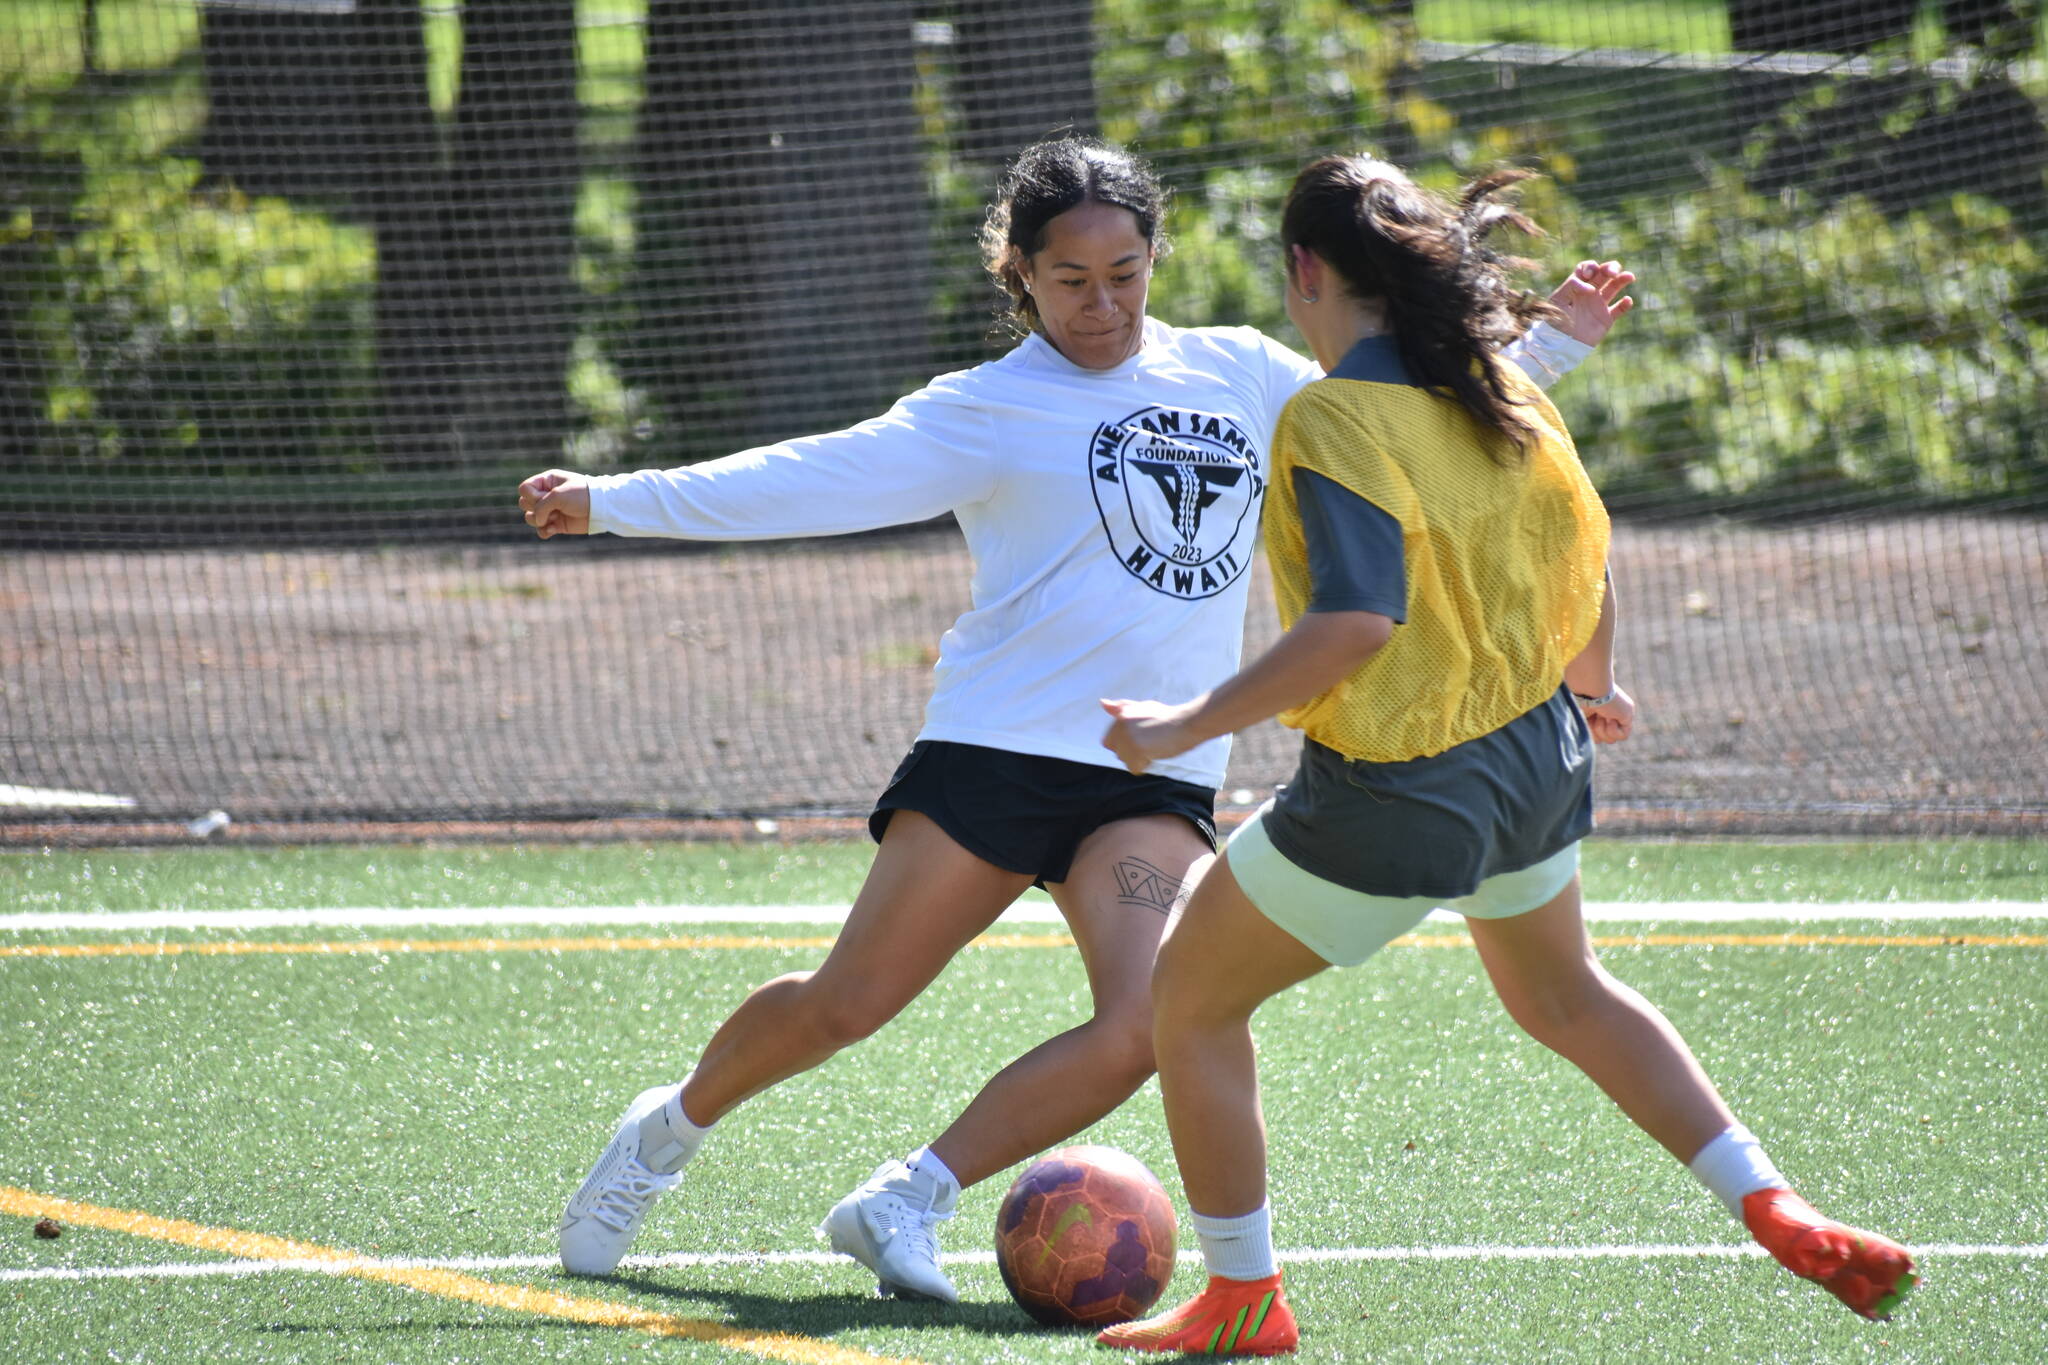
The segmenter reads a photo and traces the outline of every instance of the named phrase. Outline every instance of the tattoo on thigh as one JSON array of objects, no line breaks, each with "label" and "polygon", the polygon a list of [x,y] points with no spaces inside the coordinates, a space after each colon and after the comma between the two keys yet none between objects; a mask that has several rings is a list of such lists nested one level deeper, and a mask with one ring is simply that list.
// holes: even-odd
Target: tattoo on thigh
[{"label": "tattoo on thigh", "polygon": [[1185,903],[1192,891],[1192,886],[1177,876],[1138,858],[1128,858],[1117,862],[1114,871],[1118,884],[1119,902],[1150,909],[1168,916]]}]

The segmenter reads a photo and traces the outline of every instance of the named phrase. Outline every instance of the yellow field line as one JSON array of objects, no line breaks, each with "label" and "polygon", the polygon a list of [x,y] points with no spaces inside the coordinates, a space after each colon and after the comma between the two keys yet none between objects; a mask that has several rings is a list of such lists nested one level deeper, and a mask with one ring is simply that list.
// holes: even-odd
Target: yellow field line
[{"label": "yellow field line", "polygon": [[[69,958],[198,955],[384,955],[497,952],[616,952],[751,949],[828,949],[834,941],[831,937],[723,936],[423,939],[381,939],[346,942],[217,941],[190,943],[0,944],[0,957]],[[1848,935],[1777,933],[1773,934],[1651,934],[1595,936],[1591,942],[1602,948],[1727,946],[1732,947],[2048,947],[2048,935]],[[1073,946],[1070,935],[986,934],[971,945],[983,948],[1049,948]],[[1390,942],[1395,947],[1468,947],[1472,939],[1461,933],[1404,934]]]},{"label": "yellow field line", "polygon": [[470,1302],[493,1308],[645,1333],[651,1336],[699,1341],[794,1365],[921,1365],[917,1362],[878,1355],[803,1335],[745,1330],[720,1323],[633,1308],[622,1304],[497,1283],[446,1269],[375,1266],[357,1253],[249,1231],[209,1226],[145,1213],[83,1203],[0,1185],[0,1213],[101,1228],[248,1259],[274,1259],[325,1263],[335,1274],[388,1283],[425,1294]]}]

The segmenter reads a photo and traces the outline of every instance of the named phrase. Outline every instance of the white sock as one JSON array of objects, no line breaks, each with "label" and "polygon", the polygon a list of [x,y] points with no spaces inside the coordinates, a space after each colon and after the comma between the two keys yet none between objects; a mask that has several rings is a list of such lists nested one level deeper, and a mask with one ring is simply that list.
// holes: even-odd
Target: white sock
[{"label": "white sock", "polygon": [[1235,1280],[1251,1281],[1269,1278],[1279,1272],[1272,1244],[1269,1203],[1262,1203],[1257,1209],[1246,1215],[1224,1218],[1210,1217],[1190,1209],[1189,1222],[1197,1232],[1206,1266],[1212,1275]]},{"label": "white sock", "polygon": [[641,1130],[641,1160],[649,1169],[666,1174],[678,1170],[693,1157],[711,1126],[699,1126],[689,1119],[682,1107],[681,1087],[679,1083],[676,1089],[663,1106],[643,1120]]},{"label": "white sock", "polygon": [[1724,1203],[1739,1221],[1742,1216],[1742,1199],[1748,1194],[1765,1188],[1791,1188],[1763,1151],[1754,1134],[1737,1123],[1709,1141],[1687,1165],[1691,1173]]},{"label": "white sock", "polygon": [[948,1195],[957,1197],[961,1190],[961,1183],[943,1160],[927,1146],[922,1146],[906,1158],[906,1166],[913,1171],[930,1177],[939,1182],[942,1192],[942,1202],[951,1202],[943,1197]]}]

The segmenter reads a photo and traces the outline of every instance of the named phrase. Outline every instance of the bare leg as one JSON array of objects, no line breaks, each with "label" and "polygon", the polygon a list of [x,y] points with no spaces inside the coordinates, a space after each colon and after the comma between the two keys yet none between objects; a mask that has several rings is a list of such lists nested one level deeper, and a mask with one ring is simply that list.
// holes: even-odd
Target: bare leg
[{"label": "bare leg", "polygon": [[1066,881],[1049,887],[1075,935],[1088,975],[1094,1011],[1090,1020],[1035,1047],[993,1077],[931,1148],[966,1187],[1065,1140],[1121,1105],[1153,1072],[1149,983],[1159,943],[1211,853],[1206,843],[1182,817],[1157,815],[1116,822],[1096,830],[1081,846]]},{"label": "bare leg", "polygon": [[1224,1219],[1253,1212],[1266,1200],[1266,1143],[1250,1024],[1251,1015],[1264,1000],[1326,968],[1326,961],[1263,916],[1242,892],[1224,855],[1204,875],[1177,930],[1163,945],[1154,979],[1154,1039],[1167,1121],[1189,1207],[1203,1214]]},{"label": "bare leg", "polygon": [[[1577,879],[1554,901],[1525,915],[1499,920],[1467,920],[1482,960],[1511,1016],[1535,1038],[1578,1066],[1634,1121],[1678,1160],[1689,1165],[1707,1144],[1735,1123],[1732,1114],[1684,1041],[1656,1008],[1601,968],[1584,931]],[[1886,1319],[1912,1289],[1918,1277],[1910,1252],[1889,1238],[1828,1220],[1789,1189],[1765,1188],[1744,1197],[1741,1216],[1750,1231],[1788,1270],[1815,1281],[1864,1318]]]},{"label": "bare leg", "polygon": [[1469,919],[1467,925],[1494,986],[1512,1018],[1534,1038],[1580,1068],[1635,1122],[1682,1163],[1691,1161],[1709,1141],[1734,1123],[1734,1117],[1678,1032],[1651,1003],[1606,972],[1596,959],[1583,923],[1577,878],[1555,900],[1529,913],[1505,919]]},{"label": "bare leg", "polygon": [[683,1108],[693,1123],[710,1124],[756,1093],[811,1068],[885,1024],[922,991],[967,943],[989,926],[1032,880],[997,867],[962,849],[930,819],[913,811],[896,811],[867,878],[829,955],[818,968],[777,978],[756,989],[712,1035],[683,1089]]}]

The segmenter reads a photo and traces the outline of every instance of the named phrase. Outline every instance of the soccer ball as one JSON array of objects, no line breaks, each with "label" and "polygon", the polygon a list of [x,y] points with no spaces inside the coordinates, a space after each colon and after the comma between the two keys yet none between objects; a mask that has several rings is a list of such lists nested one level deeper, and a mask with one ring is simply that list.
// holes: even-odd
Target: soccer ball
[{"label": "soccer ball", "polygon": [[1012,1186],[999,1209],[996,1232],[997,1263],[1006,1286],[1020,1307],[1047,1326],[1105,1326],[1141,1317],[1163,1294],[1174,1270],[1177,1222],[1172,1203],[1158,1179],[1137,1159],[1110,1148],[1084,1145],[1055,1150],[1031,1164]]}]

